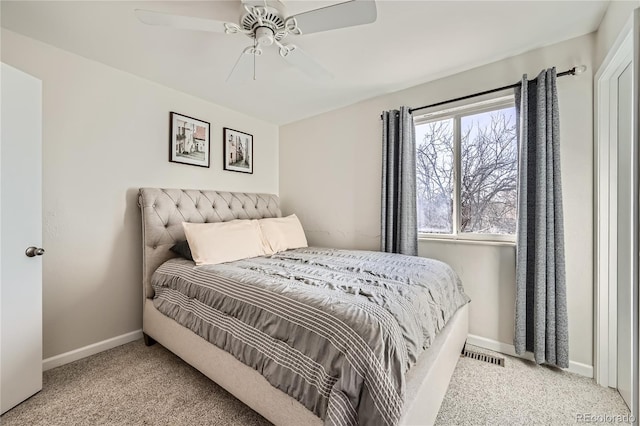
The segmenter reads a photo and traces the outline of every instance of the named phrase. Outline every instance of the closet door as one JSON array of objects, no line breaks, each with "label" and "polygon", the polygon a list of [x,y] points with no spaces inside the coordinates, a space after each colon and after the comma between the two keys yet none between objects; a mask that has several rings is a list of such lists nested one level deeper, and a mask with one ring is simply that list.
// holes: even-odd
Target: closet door
[{"label": "closet door", "polygon": [[632,351],[632,368],[633,376],[631,386],[631,412],[635,417],[634,424],[638,425],[640,421],[640,302],[640,8],[636,8],[633,15],[633,46],[632,109],[632,150],[633,164],[632,168],[634,184],[633,193],[634,200],[632,212],[633,227],[635,236],[632,246],[632,252],[634,256],[632,267],[632,338],[633,342]]},{"label": "closet door", "polygon": [[616,386],[620,394],[636,418],[638,414],[638,261],[639,212],[638,207],[638,167],[640,156],[638,149],[638,76],[640,40],[640,11],[636,10],[633,17],[633,29],[629,36],[625,55],[611,81],[612,107],[612,117],[616,118],[611,124],[615,129],[613,142],[617,148],[617,167],[615,181],[617,189],[616,218],[617,223],[616,272],[616,292],[615,307],[617,331],[616,336]]},{"label": "closet door", "polygon": [[632,141],[632,84],[633,64],[629,63],[614,82],[617,93],[617,144],[618,148],[617,169],[617,361],[617,387],[621,395],[631,409],[632,381],[632,341],[632,327],[633,321],[632,314],[633,262],[634,258],[633,247],[633,212]]},{"label": "closet door", "polygon": [[41,192],[42,178],[41,143],[42,127],[42,88],[41,81],[3,63],[1,69],[0,199],[0,328],[0,408],[3,413],[42,389],[42,254],[40,250],[42,241],[42,196]]}]

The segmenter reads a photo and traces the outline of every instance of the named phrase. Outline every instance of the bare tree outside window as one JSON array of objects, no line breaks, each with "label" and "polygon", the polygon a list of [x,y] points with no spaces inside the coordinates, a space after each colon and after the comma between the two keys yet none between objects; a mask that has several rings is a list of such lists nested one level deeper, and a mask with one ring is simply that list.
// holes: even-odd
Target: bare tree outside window
[{"label": "bare tree outside window", "polygon": [[[417,149],[417,171],[418,223],[419,231],[425,233],[446,233],[515,234],[517,207],[517,158],[518,154],[516,134],[515,109],[512,107],[474,114],[460,116],[459,142],[454,140],[454,118],[416,125]],[[459,143],[459,165],[460,181],[459,200],[454,200],[454,187],[455,181],[454,146]],[[459,214],[458,231],[453,229],[453,203],[457,203]]]},{"label": "bare tree outside window", "polygon": [[453,214],[454,163],[453,146],[453,119],[447,119],[416,126],[416,141],[417,148],[416,165],[418,225],[418,231],[424,233],[442,233],[451,234],[453,230],[452,214]]}]

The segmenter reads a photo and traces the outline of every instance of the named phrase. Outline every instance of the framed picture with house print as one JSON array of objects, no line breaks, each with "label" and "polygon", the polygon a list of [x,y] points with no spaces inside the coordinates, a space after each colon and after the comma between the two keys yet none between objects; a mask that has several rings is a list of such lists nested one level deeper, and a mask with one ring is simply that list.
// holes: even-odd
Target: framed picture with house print
[{"label": "framed picture with house print", "polygon": [[253,136],[249,134],[228,128],[223,128],[224,166],[224,170],[248,173],[253,173]]},{"label": "framed picture with house print", "polygon": [[210,167],[210,123],[174,112],[170,112],[170,146],[169,161],[172,162],[204,167]]}]

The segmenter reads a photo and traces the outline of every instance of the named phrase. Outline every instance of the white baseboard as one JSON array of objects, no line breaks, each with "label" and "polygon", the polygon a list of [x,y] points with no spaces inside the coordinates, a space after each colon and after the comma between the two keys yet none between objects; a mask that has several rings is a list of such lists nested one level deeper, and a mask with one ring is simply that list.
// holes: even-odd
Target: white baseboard
[{"label": "white baseboard", "polygon": [[77,349],[61,354],[43,360],[43,372],[87,357],[142,338],[142,329],[118,336]]},{"label": "white baseboard", "polygon": [[[467,343],[476,346],[511,356],[534,361],[534,355],[530,351],[522,355],[516,355],[515,348],[513,345],[501,342],[475,335],[469,334],[467,339]],[[566,371],[590,378],[593,378],[593,366],[588,365],[573,361],[569,361],[569,368],[565,369]]]},{"label": "white baseboard", "polygon": [[569,368],[565,370],[582,376],[590,378],[594,378],[593,366],[573,361],[569,360]]}]

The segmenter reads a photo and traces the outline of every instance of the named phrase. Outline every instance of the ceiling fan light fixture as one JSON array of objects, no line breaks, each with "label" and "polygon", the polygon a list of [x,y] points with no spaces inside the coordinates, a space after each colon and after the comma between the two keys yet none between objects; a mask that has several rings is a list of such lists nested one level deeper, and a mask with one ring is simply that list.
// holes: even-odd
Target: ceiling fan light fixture
[{"label": "ceiling fan light fixture", "polygon": [[274,42],[274,31],[270,28],[261,26],[261,27],[256,28],[255,33],[255,38],[258,44],[262,46],[271,46]]}]

